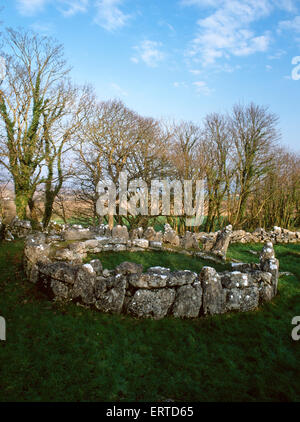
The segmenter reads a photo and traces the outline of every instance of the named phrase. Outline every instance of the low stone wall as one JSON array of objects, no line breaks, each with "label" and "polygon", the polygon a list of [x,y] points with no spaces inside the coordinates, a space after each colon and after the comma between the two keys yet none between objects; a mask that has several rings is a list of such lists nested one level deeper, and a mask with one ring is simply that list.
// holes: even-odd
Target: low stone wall
[{"label": "low stone wall", "polygon": [[165,224],[164,231],[156,232],[153,227],[133,229],[128,233],[126,227],[115,226],[111,231],[107,225],[101,225],[98,227],[90,227],[86,229],[80,226],[74,226],[52,222],[45,231],[40,222],[38,226],[38,230],[33,230],[30,221],[20,220],[16,217],[7,226],[0,221],[0,233],[5,240],[10,241],[16,238],[25,238],[30,234],[38,232],[43,233],[49,236],[61,236],[66,240],[80,240],[79,232],[82,232],[82,239],[91,239],[98,235],[108,238],[110,237],[131,240],[145,239],[143,242],[137,241],[135,246],[144,248],[146,244],[148,247],[160,247],[162,243],[169,244],[175,247],[180,247],[184,249],[199,249],[199,243],[202,244],[203,251],[209,251],[220,257],[224,257],[229,243],[263,243],[270,241],[273,243],[296,243],[300,242],[300,232],[296,232],[275,226],[273,230],[267,231],[261,227],[251,233],[243,230],[232,230],[232,226],[227,226],[221,231],[206,233],[207,232],[193,233],[187,231],[183,236],[179,236],[171,227],[169,224]]},{"label": "low stone wall", "polygon": [[[269,241],[273,243],[296,243],[300,242],[300,231],[296,232],[275,226],[273,230],[267,231],[263,228],[259,228],[254,231],[250,233],[243,230],[235,230],[231,232],[230,239],[230,243],[264,243]],[[202,232],[195,234],[197,240],[203,243],[203,248],[208,251],[212,249],[214,245],[218,235],[221,232],[216,232],[208,233]]]},{"label": "low stone wall", "polygon": [[188,270],[176,271],[161,267],[153,267],[144,272],[141,265],[130,262],[124,262],[112,270],[103,269],[101,261],[97,259],[82,265],[82,260],[88,252],[115,251],[129,250],[134,251],[147,250],[148,248],[161,249],[162,243],[153,230],[147,229],[152,240],[140,238],[138,233],[130,237],[126,229],[119,226],[113,229],[113,233],[109,233],[106,225],[98,228],[98,235],[88,229],[74,228],[59,235],[47,236],[41,233],[27,237],[24,253],[24,264],[27,276],[31,282],[35,283],[53,299],[79,302],[87,306],[91,306],[103,312],[128,314],[135,317],[160,319],[168,315],[183,318],[196,318],[203,315],[224,313],[230,311],[249,311],[257,308],[261,302],[270,301],[277,293],[279,263],[275,256],[271,241],[265,245],[261,254],[259,264],[234,264],[234,270],[217,273],[213,267],[203,267],[199,274]]}]

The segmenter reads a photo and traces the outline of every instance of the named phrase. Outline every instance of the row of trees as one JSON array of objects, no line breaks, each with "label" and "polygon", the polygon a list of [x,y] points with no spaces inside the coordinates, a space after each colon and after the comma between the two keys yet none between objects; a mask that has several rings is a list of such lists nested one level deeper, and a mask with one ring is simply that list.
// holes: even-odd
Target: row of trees
[{"label": "row of trees", "polygon": [[[99,102],[90,86],[80,87],[74,85],[70,78],[70,70],[64,58],[63,47],[50,38],[22,31],[10,30],[5,33],[6,77],[2,84],[0,94],[0,163],[13,181],[17,214],[20,218],[42,219],[43,225],[47,227],[54,213],[66,220],[72,215],[90,218],[96,225],[101,219],[96,213],[97,192],[96,187],[100,180],[112,180],[117,186],[120,173],[126,169],[129,180],[141,178],[149,185],[152,179],[205,180],[206,217],[203,229],[209,232],[230,221],[235,227],[254,228],[258,225],[268,227],[276,224],[287,227],[300,226],[299,194],[300,157],[279,147],[278,118],[265,107],[253,104],[245,105],[235,105],[229,114],[211,114],[205,117],[201,126],[190,122],[166,122],[140,116],[118,100]],[[126,218],[132,226],[149,223],[147,216],[130,216]],[[168,222],[185,230],[185,217],[168,216]]]}]

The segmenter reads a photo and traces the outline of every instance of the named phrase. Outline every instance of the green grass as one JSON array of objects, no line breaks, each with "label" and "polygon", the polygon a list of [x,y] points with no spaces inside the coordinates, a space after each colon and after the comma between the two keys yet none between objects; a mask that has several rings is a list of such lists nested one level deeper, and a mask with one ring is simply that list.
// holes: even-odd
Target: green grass
[{"label": "green grass", "polygon": [[160,266],[169,268],[172,270],[183,270],[188,269],[198,273],[201,271],[202,267],[207,265],[212,266],[219,271],[224,271],[231,268],[230,264],[219,264],[211,261],[209,262],[203,259],[172,252],[146,251],[144,252],[103,252],[99,254],[89,254],[85,261],[88,262],[93,259],[97,258],[101,260],[103,268],[112,269],[114,268],[122,262],[127,261],[138,263],[143,265],[145,272],[149,267]]},{"label": "green grass", "polygon": [[[274,246],[275,254],[280,263],[280,272],[290,272],[294,274],[298,277],[298,280],[300,280],[300,244],[279,244]],[[227,258],[234,258],[244,262],[257,262],[258,257],[254,255],[248,251],[255,251],[259,254],[262,248],[261,244],[231,244],[227,254]]]},{"label": "green grass", "polygon": [[[266,304],[256,311],[242,314],[235,313],[193,320],[180,320],[169,318],[159,321],[134,319],[126,316],[106,315],[71,304],[60,305],[50,301],[25,280],[22,270],[22,242],[4,243],[0,246],[0,314],[7,319],[7,342],[0,342],[0,401],[161,401],[168,399],[183,401],[300,401],[300,343],[291,339],[291,317],[300,314],[300,272],[299,261],[300,245],[277,246],[276,251],[280,260],[281,271],[291,271],[297,276],[281,277],[279,285],[279,293],[272,303]],[[244,261],[254,261],[259,258],[250,254],[247,249],[260,250],[262,245],[232,245],[229,252],[231,256]],[[171,257],[163,257],[159,264],[179,268],[179,264]],[[188,261],[194,266],[193,260],[184,256],[176,255],[185,267]],[[156,265],[156,258],[143,255],[147,265]]]}]

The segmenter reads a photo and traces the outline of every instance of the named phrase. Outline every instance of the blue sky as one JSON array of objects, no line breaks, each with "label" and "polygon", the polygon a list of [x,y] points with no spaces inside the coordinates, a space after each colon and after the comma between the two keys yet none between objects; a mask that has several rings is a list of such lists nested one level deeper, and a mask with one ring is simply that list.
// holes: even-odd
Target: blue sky
[{"label": "blue sky", "polygon": [[199,124],[208,112],[228,112],[235,102],[247,103],[253,101],[258,104],[269,105],[271,110],[279,115],[283,144],[293,150],[300,150],[299,118],[300,112],[300,65],[300,0],[97,0],[0,0],[4,8],[1,13],[3,26],[21,26],[54,37],[64,44],[67,58],[73,67],[72,76],[77,83],[90,82],[95,86],[99,99],[119,98],[142,115],[180,120],[191,120]]}]

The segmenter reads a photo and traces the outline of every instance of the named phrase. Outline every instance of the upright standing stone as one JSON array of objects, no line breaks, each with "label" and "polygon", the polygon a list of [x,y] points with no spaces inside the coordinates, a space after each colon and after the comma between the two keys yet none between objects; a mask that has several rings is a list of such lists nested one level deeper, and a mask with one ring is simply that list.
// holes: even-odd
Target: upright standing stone
[{"label": "upright standing stone", "polygon": [[156,233],[153,227],[149,227],[144,231],[143,236],[144,238],[149,241],[154,241],[156,237]]},{"label": "upright standing stone", "polygon": [[169,224],[165,224],[164,229],[165,231],[163,236],[163,240],[165,243],[169,243],[174,246],[179,246],[180,244],[180,239],[179,237]]},{"label": "upright standing stone", "polygon": [[232,226],[230,225],[225,227],[217,236],[216,242],[211,250],[211,252],[223,259],[226,259],[226,255],[232,233]]},{"label": "upright standing stone", "polygon": [[181,245],[183,248],[184,249],[191,249],[191,248],[195,249],[199,249],[199,245],[196,236],[191,232],[187,231],[181,240]]},{"label": "upright standing stone", "polygon": [[199,276],[201,281],[203,293],[203,308],[204,314],[219,314],[225,312],[226,299],[226,295],[221,283],[221,278],[214,268],[210,267],[203,267],[201,271]]},{"label": "upright standing stone", "polygon": [[71,294],[73,299],[79,299],[85,304],[91,304],[95,302],[94,293],[94,287],[96,279],[96,273],[93,268],[91,264],[84,264],[78,269],[73,287]]},{"label": "upright standing stone", "polygon": [[117,225],[112,228],[112,237],[116,239],[124,239],[122,240],[126,242],[129,240],[129,236],[128,231],[126,226]]},{"label": "upright standing stone", "polygon": [[275,254],[272,242],[266,242],[260,255],[260,263],[261,269],[262,271],[270,273],[272,276],[271,280],[271,284],[273,289],[273,295],[274,297],[277,293],[278,284],[279,272],[279,261],[275,258]]}]

